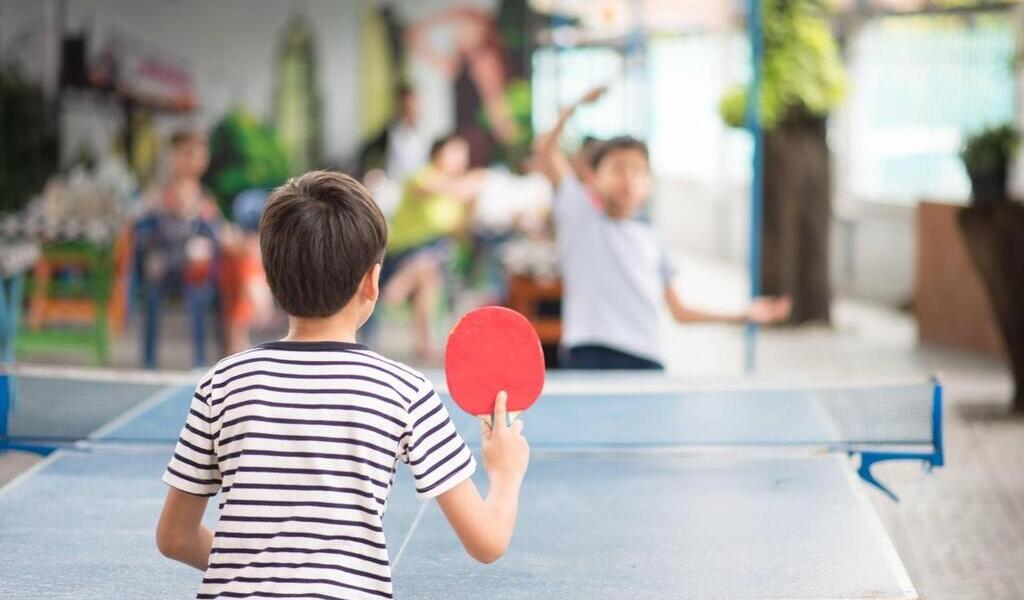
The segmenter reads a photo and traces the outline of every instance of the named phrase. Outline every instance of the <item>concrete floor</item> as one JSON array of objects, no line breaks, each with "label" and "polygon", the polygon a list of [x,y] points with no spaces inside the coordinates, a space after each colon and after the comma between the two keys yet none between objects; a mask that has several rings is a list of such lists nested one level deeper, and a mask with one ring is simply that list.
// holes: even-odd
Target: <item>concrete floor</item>
[{"label": "concrete floor", "polygon": [[[871,494],[921,596],[930,600],[1024,599],[1024,453],[1024,420],[1007,416],[1011,385],[1006,366],[999,361],[954,351],[917,346],[914,322],[908,314],[845,298],[836,303],[833,327],[765,330],[758,338],[756,374],[780,378],[837,377],[859,379],[940,372],[947,388],[945,439],[948,465],[927,476],[915,465],[881,465],[876,471],[902,498],[897,504],[875,492]],[[666,361],[671,373],[701,379],[731,379],[744,375],[745,336],[741,328],[722,326],[668,326]],[[689,256],[680,260],[681,289],[685,297],[697,305],[721,309],[742,306],[746,290],[739,270]],[[170,314],[162,364],[166,368],[186,369],[190,361],[182,315]],[[377,349],[400,360],[408,358],[408,337],[404,323],[394,322],[383,326]],[[115,366],[135,367],[139,358],[137,336],[132,330],[115,345]],[[34,457],[10,453],[0,458],[0,481],[34,462]],[[60,356],[32,356],[28,362],[88,363],[87,358]],[[280,328],[257,337],[271,338],[282,333]],[[439,324],[438,331],[445,331],[448,324]]]},{"label": "concrete floor", "polygon": [[[945,385],[945,441],[947,465],[927,476],[916,464],[883,464],[875,472],[901,496],[897,504],[875,491],[871,495],[921,597],[930,600],[1018,600],[1024,597],[1024,467],[1024,419],[1008,415],[1012,386],[1007,366],[1003,362],[962,352],[917,346],[913,317],[882,307],[847,299],[835,303],[834,327],[767,331],[762,334],[757,351],[757,372],[775,377],[832,377],[871,378],[893,375],[939,373]],[[705,326],[671,328],[668,361],[672,371],[695,376],[736,376],[742,372],[744,337],[734,328]],[[690,258],[680,270],[692,275],[681,283],[685,296],[705,306],[741,305],[746,292],[741,274],[734,269]]]}]

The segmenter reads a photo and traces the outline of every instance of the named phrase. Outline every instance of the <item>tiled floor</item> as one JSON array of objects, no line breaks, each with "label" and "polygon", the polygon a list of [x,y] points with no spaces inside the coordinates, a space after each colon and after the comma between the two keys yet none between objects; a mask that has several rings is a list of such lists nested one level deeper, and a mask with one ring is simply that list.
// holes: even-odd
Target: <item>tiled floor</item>
[{"label": "tiled floor", "polygon": [[[915,325],[909,316],[861,302],[846,300],[836,304],[834,328],[765,331],[758,347],[758,371],[776,376],[834,376],[864,378],[913,373],[940,373],[946,389],[945,422],[946,466],[926,476],[918,465],[881,464],[875,473],[901,496],[898,504],[873,491],[872,497],[922,598],[933,600],[1016,600],[1024,598],[1024,419],[1007,415],[1011,386],[1009,375],[1002,362],[958,352],[917,346]],[[674,328],[668,361],[675,371],[695,375],[717,372],[728,375],[740,373],[743,353],[743,334],[733,327]],[[743,299],[742,278],[733,270],[691,259],[691,280],[682,285],[692,298],[705,303],[717,296],[737,306]]]}]

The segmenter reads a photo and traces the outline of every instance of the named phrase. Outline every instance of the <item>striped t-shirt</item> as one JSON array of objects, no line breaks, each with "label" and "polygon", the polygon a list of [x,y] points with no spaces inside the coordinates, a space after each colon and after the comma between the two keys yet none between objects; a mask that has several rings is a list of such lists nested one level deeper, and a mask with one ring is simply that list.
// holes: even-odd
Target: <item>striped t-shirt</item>
[{"label": "striped t-shirt", "polygon": [[381,521],[399,460],[408,464],[414,477],[417,494],[423,499],[438,496],[471,476],[477,465],[429,381],[421,374],[357,344],[334,342],[278,342],[268,343],[220,361],[199,383],[172,459],[163,477],[165,483],[188,493],[211,496],[221,493],[220,514],[210,558],[197,598],[287,598],[346,599],[390,598],[392,594],[389,559]]}]

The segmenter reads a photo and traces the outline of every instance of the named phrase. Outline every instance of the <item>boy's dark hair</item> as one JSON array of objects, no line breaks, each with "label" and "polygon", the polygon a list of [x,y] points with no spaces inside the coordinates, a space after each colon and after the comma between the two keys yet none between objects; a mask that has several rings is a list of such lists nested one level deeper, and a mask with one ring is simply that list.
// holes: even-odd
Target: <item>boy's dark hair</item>
[{"label": "boy's dark hair", "polygon": [[624,150],[636,150],[641,152],[646,160],[649,162],[649,155],[647,145],[642,141],[630,136],[617,136],[604,141],[595,149],[591,157],[591,167],[596,170],[602,161],[612,152]]},{"label": "boy's dark hair", "polygon": [[326,317],[337,313],[354,296],[361,281],[373,265],[382,261],[387,241],[387,226],[384,216],[368,191],[356,180],[344,174],[330,171],[312,171],[289,181],[274,190],[266,204],[260,223],[260,241],[263,264],[273,296],[285,312],[296,317]]},{"label": "boy's dark hair", "polygon": [[435,140],[431,146],[429,156],[430,160],[434,160],[444,147],[449,143],[456,140],[462,139],[462,136],[457,133],[449,133]]},{"label": "boy's dark hair", "polygon": [[400,99],[405,99],[406,97],[416,95],[416,91],[412,86],[405,82],[401,82],[396,88],[396,97]]}]

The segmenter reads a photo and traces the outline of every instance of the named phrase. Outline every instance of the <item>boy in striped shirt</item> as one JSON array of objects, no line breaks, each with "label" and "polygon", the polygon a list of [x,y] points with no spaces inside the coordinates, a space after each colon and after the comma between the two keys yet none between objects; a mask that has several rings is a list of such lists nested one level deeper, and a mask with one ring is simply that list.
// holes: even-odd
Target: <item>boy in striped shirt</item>
[{"label": "boy in striped shirt", "polygon": [[[529,452],[520,421],[506,425],[504,394],[499,394],[492,426],[483,425],[482,454],[490,490],[484,500],[471,479],[477,464],[428,380],[422,375],[355,342],[357,330],[371,314],[379,294],[378,278],[387,238],[386,221],[367,191],[356,180],[339,173],[318,171],[293,179],[273,192],[261,222],[261,250],[268,281],[279,305],[291,316],[288,336],[224,359],[207,372],[196,389],[181,436],[163,478],[170,487],[156,533],[161,553],[205,572],[197,598],[289,598],[348,599],[391,598],[392,586],[382,518],[399,461],[409,465],[419,497],[436,499],[468,553],[481,562],[492,562],[503,554],[514,530],[520,486],[527,467]],[[201,524],[208,498],[221,493],[220,518],[215,533]]]}]

